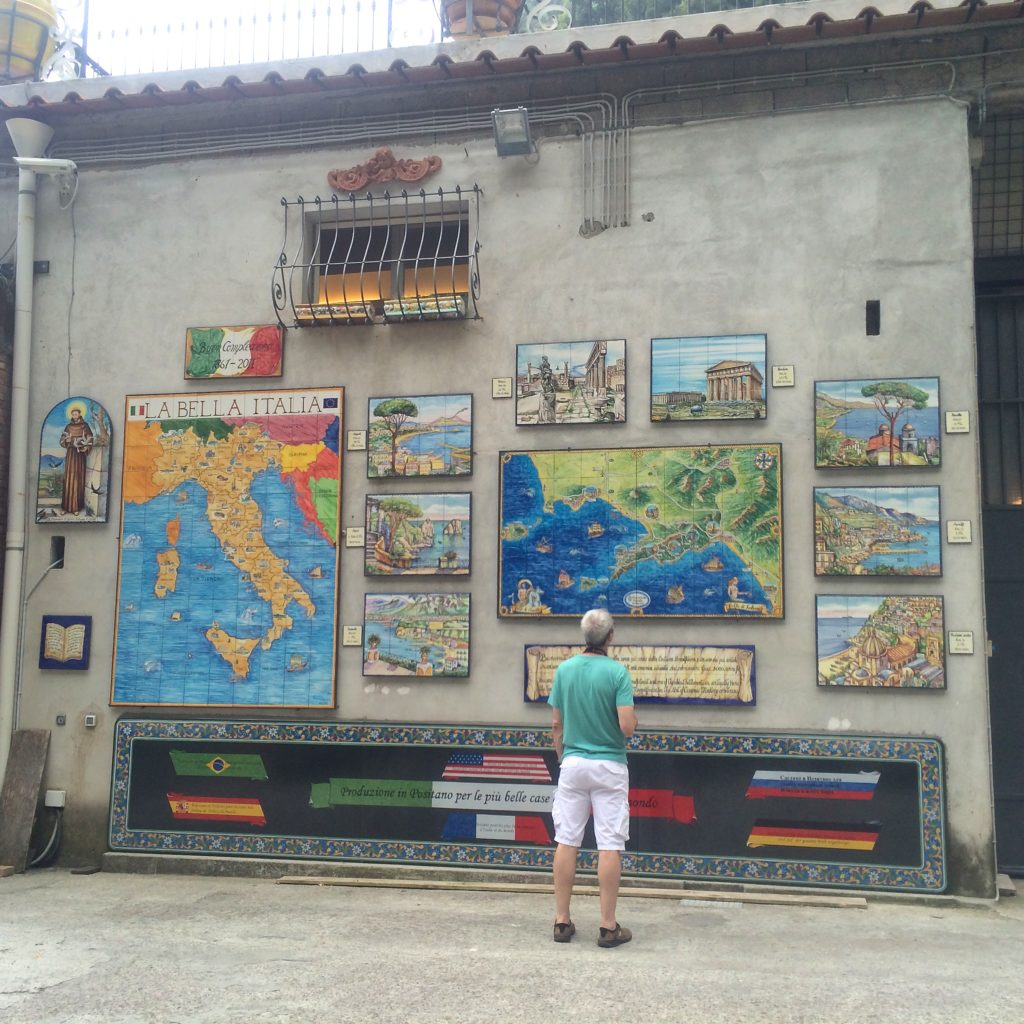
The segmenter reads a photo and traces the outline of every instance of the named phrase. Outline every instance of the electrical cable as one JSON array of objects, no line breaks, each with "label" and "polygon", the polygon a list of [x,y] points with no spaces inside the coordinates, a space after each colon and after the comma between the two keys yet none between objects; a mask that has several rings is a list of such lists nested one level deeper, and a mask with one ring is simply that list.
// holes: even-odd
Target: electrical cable
[{"label": "electrical cable", "polygon": [[43,573],[28,593],[25,599],[26,603],[28,600],[50,572],[50,571],[63,565],[63,557],[57,559],[47,566]]},{"label": "electrical cable", "polygon": [[74,206],[74,197],[77,193],[78,177],[76,173],[75,178],[75,191],[68,205],[71,209],[72,243],[70,282],[71,291],[68,308],[67,321],[67,394],[72,395],[71,382],[72,339],[71,341],[73,307],[75,302],[76,288],[75,282],[77,251],[77,231]]},{"label": "electrical cable", "polygon": [[[3,283],[4,290],[10,289],[10,296],[13,301],[14,283],[14,274],[12,273],[11,277]],[[0,255],[0,261],[6,258],[17,243],[17,234],[15,236],[10,244],[2,255]]]},{"label": "electrical cable", "polygon": [[52,832],[46,845],[40,853],[28,863],[28,867],[39,867],[44,866],[55,857],[59,849],[62,831],[63,808],[54,808],[56,816]]},{"label": "electrical cable", "polygon": [[[52,570],[63,565],[63,556],[53,561],[44,571],[23,600],[23,606],[27,606],[27,602]],[[14,715],[13,722],[18,723],[20,716],[20,709],[22,693],[22,673],[18,672],[14,698]],[[26,616],[22,615],[19,624],[19,638],[18,642],[22,649],[24,648],[25,634],[27,627]]]}]

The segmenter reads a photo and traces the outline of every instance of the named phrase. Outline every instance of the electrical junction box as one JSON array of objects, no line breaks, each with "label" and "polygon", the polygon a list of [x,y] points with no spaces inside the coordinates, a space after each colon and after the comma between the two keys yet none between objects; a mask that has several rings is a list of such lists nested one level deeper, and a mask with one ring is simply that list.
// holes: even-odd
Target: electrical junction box
[{"label": "electrical junction box", "polygon": [[46,790],[44,800],[45,807],[50,808],[64,808],[66,801],[66,791],[62,790]]}]

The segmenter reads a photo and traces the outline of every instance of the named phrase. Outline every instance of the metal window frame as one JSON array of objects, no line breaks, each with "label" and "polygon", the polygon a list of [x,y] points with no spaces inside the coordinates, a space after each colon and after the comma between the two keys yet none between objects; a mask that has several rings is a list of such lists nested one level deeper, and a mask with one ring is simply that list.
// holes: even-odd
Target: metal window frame
[{"label": "metal window frame", "polygon": [[[989,335],[982,325],[982,304],[987,300],[1024,300],[1024,260],[1017,258],[979,258],[975,264],[977,319],[976,335],[977,385],[983,507],[987,509],[1021,509],[1024,489],[1024,350],[1018,344],[1001,346],[997,335]],[[1015,333],[1024,333],[1022,323]],[[1003,500],[990,500],[997,496]]]},{"label": "metal window frame", "polygon": [[[284,209],[284,243],[273,273],[272,296],[278,320],[283,326],[289,313],[294,327],[415,322],[427,320],[479,319],[478,302],[480,293],[478,224],[481,188],[463,188],[358,194],[280,200]],[[343,266],[342,275],[358,274],[358,296],[352,302],[343,283],[343,302],[332,302],[325,288],[328,267]],[[434,289],[422,292],[419,281],[423,270],[432,275]],[[446,228],[456,226],[456,237],[450,253],[444,242]],[[466,291],[454,287],[458,270],[465,267]],[[413,295],[407,295],[406,275],[411,269],[415,283]],[[382,228],[386,231],[379,258],[374,240]],[[429,236],[431,228],[440,228],[432,251]],[[324,252],[325,240],[334,231],[330,250]],[[365,243],[359,240],[358,231],[369,228]],[[410,253],[410,240],[417,251]]]},{"label": "metal window frame", "polygon": [[1012,257],[1024,254],[1024,114],[1008,113],[988,117],[979,132],[982,149],[981,162],[974,168],[972,187],[975,250],[977,258]]}]

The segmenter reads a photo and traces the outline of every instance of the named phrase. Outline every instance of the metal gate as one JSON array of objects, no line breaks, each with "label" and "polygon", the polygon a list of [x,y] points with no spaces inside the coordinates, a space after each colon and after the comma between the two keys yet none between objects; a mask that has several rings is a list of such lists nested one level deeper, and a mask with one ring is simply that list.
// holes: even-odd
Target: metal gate
[{"label": "metal gate", "polygon": [[1024,469],[1024,278],[1017,260],[979,261],[976,304],[980,433],[983,486],[983,517],[987,632],[992,649],[989,665],[989,681],[998,869],[1016,875],[1024,874],[1024,759],[1021,740],[1024,735],[1024,494],[1021,483]]}]

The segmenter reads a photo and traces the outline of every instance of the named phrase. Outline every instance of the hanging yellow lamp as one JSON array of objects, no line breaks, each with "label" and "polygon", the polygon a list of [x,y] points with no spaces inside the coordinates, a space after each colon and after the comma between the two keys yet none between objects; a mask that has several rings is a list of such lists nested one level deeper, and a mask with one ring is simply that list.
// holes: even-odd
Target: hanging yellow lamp
[{"label": "hanging yellow lamp", "polygon": [[55,47],[54,31],[59,23],[54,4],[47,0],[0,0],[0,83],[38,77],[41,69],[53,54]]}]

